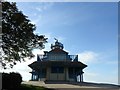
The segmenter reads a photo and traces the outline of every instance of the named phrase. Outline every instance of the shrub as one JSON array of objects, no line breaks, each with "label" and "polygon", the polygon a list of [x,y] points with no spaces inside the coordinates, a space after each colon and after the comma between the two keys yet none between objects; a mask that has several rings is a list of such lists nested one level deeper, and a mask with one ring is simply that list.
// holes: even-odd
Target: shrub
[{"label": "shrub", "polygon": [[4,89],[8,89],[17,88],[21,85],[22,79],[21,75],[19,73],[15,73],[14,72],[10,73],[9,74],[7,73],[3,73],[2,76],[2,88]]},{"label": "shrub", "polygon": [[10,81],[9,83],[10,80],[10,77],[8,73],[2,73],[2,87],[3,89],[10,88],[10,83],[9,85]]}]

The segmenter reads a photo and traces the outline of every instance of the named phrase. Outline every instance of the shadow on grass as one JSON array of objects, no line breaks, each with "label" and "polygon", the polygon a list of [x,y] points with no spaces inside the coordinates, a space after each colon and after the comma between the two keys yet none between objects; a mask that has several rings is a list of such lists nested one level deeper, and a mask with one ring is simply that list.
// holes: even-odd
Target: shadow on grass
[{"label": "shadow on grass", "polygon": [[43,87],[30,85],[23,84],[18,88],[4,89],[7,90],[53,90],[55,89],[51,89]]}]

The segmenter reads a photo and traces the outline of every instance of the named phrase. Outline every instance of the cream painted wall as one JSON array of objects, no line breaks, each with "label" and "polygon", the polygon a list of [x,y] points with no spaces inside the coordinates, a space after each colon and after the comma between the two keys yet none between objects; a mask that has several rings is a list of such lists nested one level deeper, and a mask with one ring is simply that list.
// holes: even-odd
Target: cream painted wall
[{"label": "cream painted wall", "polygon": [[51,73],[51,68],[47,68],[47,73],[46,80],[69,80],[68,73],[68,68],[66,68],[64,69],[64,73]]}]

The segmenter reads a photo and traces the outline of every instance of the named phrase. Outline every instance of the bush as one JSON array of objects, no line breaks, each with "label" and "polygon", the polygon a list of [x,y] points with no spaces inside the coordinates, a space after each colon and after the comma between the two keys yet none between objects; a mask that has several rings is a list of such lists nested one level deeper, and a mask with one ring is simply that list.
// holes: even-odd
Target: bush
[{"label": "bush", "polygon": [[20,87],[22,80],[22,78],[20,74],[19,73],[15,73],[14,72],[10,73],[9,74],[7,73],[3,73],[2,76],[2,88],[5,89],[9,89],[16,88]]},{"label": "bush", "polygon": [[10,87],[9,83],[10,85],[10,77],[8,73],[2,73],[2,88],[5,89],[9,88]]}]

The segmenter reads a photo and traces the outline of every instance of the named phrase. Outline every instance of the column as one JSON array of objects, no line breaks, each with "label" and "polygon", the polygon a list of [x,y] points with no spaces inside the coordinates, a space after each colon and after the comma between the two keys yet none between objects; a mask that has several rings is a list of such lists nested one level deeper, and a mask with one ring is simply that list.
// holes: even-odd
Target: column
[{"label": "column", "polygon": [[33,74],[32,72],[31,80],[33,81]]},{"label": "column", "polygon": [[80,77],[80,83],[81,81],[81,74],[79,75]]},{"label": "column", "polygon": [[82,70],[80,68],[79,74],[80,78],[80,82],[82,82]]},{"label": "column", "polygon": [[83,73],[81,76],[81,82],[83,82]]},{"label": "column", "polygon": [[69,79],[68,73],[68,69],[69,68],[65,67],[65,80],[68,81]]},{"label": "column", "polygon": [[33,82],[35,78],[34,74],[33,73]]},{"label": "column", "polygon": [[46,75],[46,80],[50,80],[50,75],[51,71],[50,73],[50,67],[47,67],[46,72],[47,70]]},{"label": "column", "polygon": [[38,81],[41,81],[40,74],[38,71]]},{"label": "column", "polygon": [[38,80],[41,81],[42,70],[41,67],[38,73],[39,77]]}]

